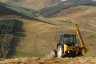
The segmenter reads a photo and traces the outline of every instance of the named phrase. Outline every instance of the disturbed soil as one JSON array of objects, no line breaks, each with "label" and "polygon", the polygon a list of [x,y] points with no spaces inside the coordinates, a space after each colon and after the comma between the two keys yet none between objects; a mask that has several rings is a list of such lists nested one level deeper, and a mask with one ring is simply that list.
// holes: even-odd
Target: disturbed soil
[{"label": "disturbed soil", "polygon": [[47,58],[43,57],[45,58],[18,58],[5,60],[0,62],[0,64],[96,64],[96,58],[94,57],[95,58],[89,57],[84,57],[70,58]]}]

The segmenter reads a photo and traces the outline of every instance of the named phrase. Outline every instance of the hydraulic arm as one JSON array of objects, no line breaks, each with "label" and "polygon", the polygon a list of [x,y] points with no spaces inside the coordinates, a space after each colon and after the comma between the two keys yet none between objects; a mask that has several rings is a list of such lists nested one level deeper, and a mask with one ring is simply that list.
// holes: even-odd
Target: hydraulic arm
[{"label": "hydraulic arm", "polygon": [[84,42],[79,29],[78,25],[76,23],[76,30],[78,38],[80,42],[80,44],[85,53],[85,55],[88,51],[87,47]]}]

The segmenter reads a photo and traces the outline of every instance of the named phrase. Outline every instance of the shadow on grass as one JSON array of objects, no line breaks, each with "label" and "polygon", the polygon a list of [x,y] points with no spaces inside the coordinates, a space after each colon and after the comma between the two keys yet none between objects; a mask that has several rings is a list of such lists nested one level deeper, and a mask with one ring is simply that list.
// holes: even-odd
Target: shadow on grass
[{"label": "shadow on grass", "polygon": [[9,58],[13,56],[13,54],[14,56],[16,52],[16,48],[20,40],[25,37],[24,30],[22,27],[23,26],[23,22],[18,20],[17,19],[13,29],[13,34],[14,36],[10,44],[12,44],[10,46],[10,50],[8,56]]}]

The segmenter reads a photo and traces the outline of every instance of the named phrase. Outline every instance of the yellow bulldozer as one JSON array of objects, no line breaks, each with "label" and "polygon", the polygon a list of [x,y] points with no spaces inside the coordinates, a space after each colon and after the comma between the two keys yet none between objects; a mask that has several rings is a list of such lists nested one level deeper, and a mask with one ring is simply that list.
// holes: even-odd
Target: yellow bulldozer
[{"label": "yellow bulldozer", "polygon": [[57,45],[57,50],[55,50],[53,51],[54,57],[59,57],[57,58],[66,57],[71,57],[82,56],[88,52],[87,46],[85,44],[82,38],[78,25],[76,24],[75,28],[76,26],[76,33],[78,34],[64,34],[60,36],[60,39],[58,44]]}]

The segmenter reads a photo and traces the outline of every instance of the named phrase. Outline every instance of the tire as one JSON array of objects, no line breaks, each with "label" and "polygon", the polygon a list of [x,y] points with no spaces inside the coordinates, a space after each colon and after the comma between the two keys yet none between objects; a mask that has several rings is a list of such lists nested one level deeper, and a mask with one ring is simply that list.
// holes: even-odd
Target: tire
[{"label": "tire", "polygon": [[58,58],[62,58],[63,56],[63,48],[60,44],[57,49],[57,56]]},{"label": "tire", "polygon": [[83,56],[81,50],[80,53],[79,51],[77,56],[80,57],[78,56]]}]

